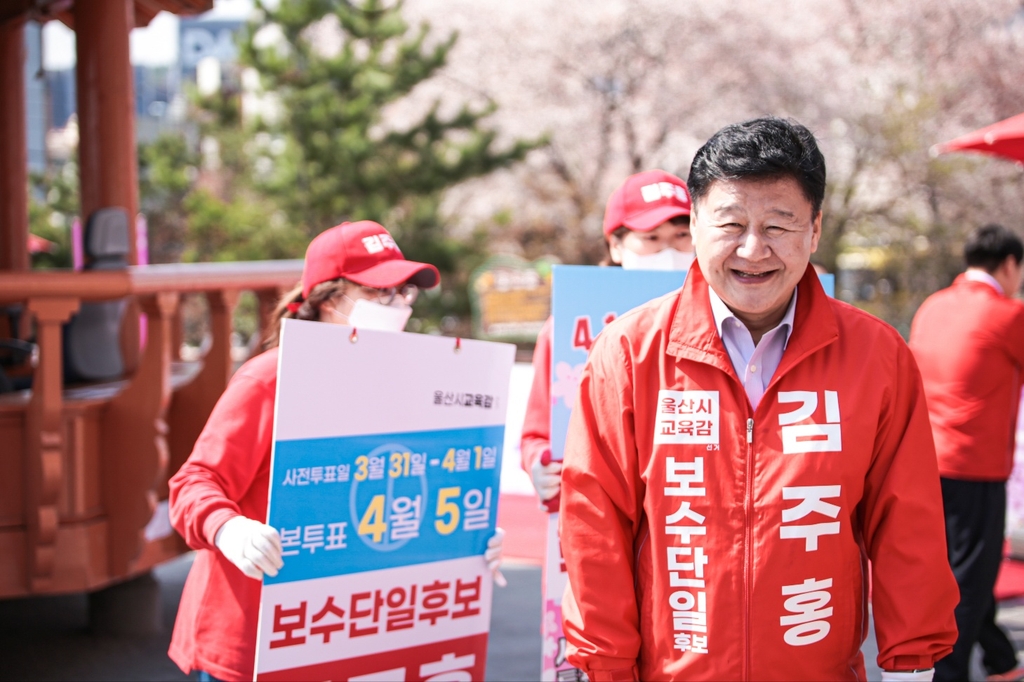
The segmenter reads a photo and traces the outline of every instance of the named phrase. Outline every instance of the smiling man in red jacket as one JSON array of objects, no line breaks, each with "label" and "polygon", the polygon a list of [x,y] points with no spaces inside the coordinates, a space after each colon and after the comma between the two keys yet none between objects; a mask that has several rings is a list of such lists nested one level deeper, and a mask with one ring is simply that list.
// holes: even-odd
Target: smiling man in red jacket
[{"label": "smiling man in red jacket", "polygon": [[967,269],[951,286],[927,298],[914,317],[909,343],[921,370],[935,440],[944,506],[949,561],[961,591],[956,613],[959,636],[952,653],[937,664],[935,680],[967,680],[971,651],[975,642],[981,643],[989,680],[1024,680],[1024,668],[1019,668],[1015,648],[995,623],[996,607],[993,591],[1002,557],[1006,501],[1005,483],[1013,466],[1014,434],[1024,366],[1024,305],[1010,297],[1019,289],[1024,269],[1024,244],[1018,236],[1000,225],[988,225],[974,231],[966,241],[964,252]]},{"label": "smiling man in red jacket", "polygon": [[870,559],[879,664],[888,680],[928,680],[955,640],[956,585],[945,558],[941,496],[928,415],[918,371],[909,349],[895,330],[867,314],[826,296],[809,261],[820,236],[826,165],[811,133],[805,127],[773,117],[724,127],[699,150],[689,172],[697,261],[681,290],[651,302],[620,318],[601,333],[590,355],[570,425],[563,473],[561,542],[571,584],[564,605],[569,660],[593,680],[866,679],[861,647],[868,629],[867,586]]}]

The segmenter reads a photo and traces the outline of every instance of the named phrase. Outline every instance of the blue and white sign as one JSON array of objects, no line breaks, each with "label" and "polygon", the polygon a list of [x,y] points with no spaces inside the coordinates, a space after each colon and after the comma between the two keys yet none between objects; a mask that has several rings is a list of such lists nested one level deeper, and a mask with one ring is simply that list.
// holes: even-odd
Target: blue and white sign
[{"label": "blue and white sign", "polygon": [[562,460],[569,419],[575,399],[580,377],[593,341],[606,325],[621,315],[653,299],[681,288],[687,271],[626,270],[616,267],[574,266],[555,265],[554,269],[553,298],[552,306],[554,321],[551,385],[552,411],[551,446],[553,459]]},{"label": "blue and white sign", "polygon": [[[570,414],[576,398],[579,380],[594,340],[607,324],[628,311],[660,296],[679,289],[685,280],[686,271],[625,270],[617,267],[567,266],[555,265],[553,275],[553,300],[552,309],[554,320],[551,377],[551,447],[553,459],[562,461]],[[542,682],[553,682],[562,679],[580,679],[566,659],[566,642],[562,628],[562,598],[568,582],[558,540],[558,513],[552,513],[549,518],[545,573],[542,631]]]},{"label": "blue and white sign", "polygon": [[483,677],[490,612],[491,577],[482,556],[496,524],[508,386],[515,348],[510,345],[411,334],[361,331],[355,337],[350,327],[286,319],[280,349],[268,523],[281,533],[285,566],[276,577],[264,579],[258,640],[257,678],[270,680],[293,675],[346,680],[353,672],[397,674],[395,665],[404,664],[403,680],[417,679],[417,669],[432,670],[433,660],[460,660],[466,673]]}]

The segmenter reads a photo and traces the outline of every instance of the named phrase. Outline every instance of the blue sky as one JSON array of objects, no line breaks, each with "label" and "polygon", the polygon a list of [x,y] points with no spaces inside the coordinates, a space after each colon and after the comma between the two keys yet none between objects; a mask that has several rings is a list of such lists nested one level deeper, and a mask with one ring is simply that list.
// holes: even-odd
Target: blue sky
[{"label": "blue sky", "polygon": [[[131,60],[133,64],[153,66],[173,64],[176,60],[178,51],[178,17],[162,11],[147,27],[133,30],[130,38]],[[43,27],[44,67],[49,70],[69,69],[75,62],[75,33],[58,21],[50,21]],[[253,8],[252,0],[215,0],[213,10],[206,15],[221,18],[245,18]]]}]

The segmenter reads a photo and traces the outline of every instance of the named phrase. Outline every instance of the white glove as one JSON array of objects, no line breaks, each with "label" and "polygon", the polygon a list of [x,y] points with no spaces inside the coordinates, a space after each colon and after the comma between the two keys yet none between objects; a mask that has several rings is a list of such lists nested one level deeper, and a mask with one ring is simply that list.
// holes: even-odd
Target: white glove
[{"label": "white glove", "polygon": [[495,583],[501,587],[507,586],[507,581],[500,570],[500,566],[503,549],[503,540],[506,532],[501,528],[496,528],[493,536],[488,540],[487,549],[484,554],[484,558],[487,563],[488,568],[492,573]]},{"label": "white glove", "polygon": [[559,493],[561,484],[560,474],[562,469],[562,462],[558,461],[553,461],[548,464],[542,464],[542,459],[538,458],[531,467],[531,478],[542,503],[553,498]]},{"label": "white glove", "polygon": [[266,574],[274,578],[283,564],[281,542],[278,532],[270,526],[240,515],[230,519],[221,526],[215,537],[214,543],[221,553],[247,576],[260,581]]},{"label": "white glove", "polygon": [[882,682],[932,682],[935,668],[917,671],[881,671],[881,678]]}]

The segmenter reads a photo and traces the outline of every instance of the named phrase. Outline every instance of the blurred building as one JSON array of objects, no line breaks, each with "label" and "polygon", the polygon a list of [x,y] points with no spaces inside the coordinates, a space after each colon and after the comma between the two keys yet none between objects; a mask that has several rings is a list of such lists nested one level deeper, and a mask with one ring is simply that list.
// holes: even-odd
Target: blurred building
[{"label": "blurred building", "polygon": [[48,128],[62,128],[66,126],[70,117],[75,113],[77,107],[76,94],[75,71],[71,69],[49,71],[45,72],[45,85],[49,106],[49,115]]},{"label": "blurred building", "polygon": [[49,126],[46,114],[46,82],[43,77],[42,62],[41,25],[31,21],[26,24],[24,34],[26,55],[24,72],[25,76],[27,132],[28,166],[30,172],[42,172],[46,166],[45,134]]},{"label": "blurred building", "polygon": [[[195,17],[182,17],[179,22],[177,63],[164,66],[134,66],[133,70],[137,141],[150,142],[164,132],[182,129],[188,90],[196,85],[200,64],[217,73],[234,72],[238,54],[235,38],[246,22],[241,19],[207,18],[202,15]],[[43,72],[41,57],[41,26],[30,21],[25,34],[27,54],[26,64],[27,108],[30,169],[42,172],[48,160],[63,161],[68,155],[67,140],[77,140],[76,122],[73,117],[77,109],[75,67]],[[48,156],[46,142],[49,131],[52,148]]]},{"label": "blurred building", "polygon": [[197,17],[181,17],[179,25],[178,75],[180,82],[196,83],[198,65],[204,60],[212,58],[223,67],[236,64],[238,59],[238,53],[235,41],[237,34],[246,23],[242,19],[205,18],[201,15]]},{"label": "blurred building", "polygon": [[137,66],[133,68],[136,122],[136,139],[141,142],[152,141],[162,133],[170,129],[177,129],[181,123],[171,116],[170,104],[174,96],[174,83],[172,79],[173,69],[166,67],[151,67]]}]

